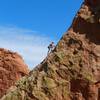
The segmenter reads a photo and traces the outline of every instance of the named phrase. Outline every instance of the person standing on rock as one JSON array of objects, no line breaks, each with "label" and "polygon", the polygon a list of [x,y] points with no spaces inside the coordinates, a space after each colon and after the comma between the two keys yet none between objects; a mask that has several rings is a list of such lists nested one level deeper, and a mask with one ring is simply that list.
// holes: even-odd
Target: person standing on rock
[{"label": "person standing on rock", "polygon": [[54,42],[51,42],[48,47],[48,54],[53,51],[55,47]]}]

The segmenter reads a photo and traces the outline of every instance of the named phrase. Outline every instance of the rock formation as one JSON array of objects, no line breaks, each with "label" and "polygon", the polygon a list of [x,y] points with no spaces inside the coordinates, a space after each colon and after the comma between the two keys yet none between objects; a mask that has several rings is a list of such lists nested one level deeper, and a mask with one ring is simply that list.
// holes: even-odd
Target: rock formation
[{"label": "rock formation", "polygon": [[22,76],[27,75],[29,71],[28,68],[24,63],[21,57],[21,56],[16,53],[14,53],[8,50],[2,49],[0,47],[0,98],[5,94],[8,88],[14,85],[15,81],[22,77]]},{"label": "rock formation", "polygon": [[85,0],[85,1],[75,17],[71,26],[68,31],[63,36],[57,45],[53,52],[50,53],[45,60],[34,69],[32,70],[28,76],[24,77],[19,81],[16,83],[16,87],[2,98],[2,100],[53,100],[100,100],[100,18],[100,4],[99,0]]}]

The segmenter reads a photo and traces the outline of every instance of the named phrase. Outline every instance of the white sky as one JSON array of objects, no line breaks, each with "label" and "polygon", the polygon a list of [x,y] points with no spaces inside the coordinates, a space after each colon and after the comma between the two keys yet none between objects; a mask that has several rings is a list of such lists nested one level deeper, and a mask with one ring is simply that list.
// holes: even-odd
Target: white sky
[{"label": "white sky", "polygon": [[23,58],[25,62],[29,67],[31,69],[33,68],[38,64],[46,57],[47,53],[47,47],[48,45],[51,41],[52,40],[48,37],[40,35],[42,36],[39,35],[41,34],[37,34],[38,32],[30,30],[23,29],[15,27],[4,27],[0,26],[0,48],[10,49],[11,50],[15,52],[18,52]]}]

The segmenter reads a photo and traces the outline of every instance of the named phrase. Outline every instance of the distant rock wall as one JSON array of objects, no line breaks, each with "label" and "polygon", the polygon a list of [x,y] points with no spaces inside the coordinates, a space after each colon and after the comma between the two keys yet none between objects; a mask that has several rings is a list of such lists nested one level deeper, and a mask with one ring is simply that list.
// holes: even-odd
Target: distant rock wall
[{"label": "distant rock wall", "polygon": [[0,48],[0,97],[1,97],[6,93],[7,89],[14,85],[15,82],[23,76],[27,75],[29,71],[27,66],[28,65],[24,64],[24,62],[22,58],[19,54],[11,52],[11,51]]}]

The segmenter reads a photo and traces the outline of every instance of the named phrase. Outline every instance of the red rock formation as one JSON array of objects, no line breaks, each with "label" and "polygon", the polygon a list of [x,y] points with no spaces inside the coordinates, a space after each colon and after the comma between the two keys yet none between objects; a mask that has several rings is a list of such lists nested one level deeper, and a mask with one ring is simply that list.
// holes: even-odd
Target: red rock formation
[{"label": "red rock formation", "polygon": [[96,6],[100,4],[100,0],[85,0],[85,3],[91,6]]},{"label": "red rock formation", "polygon": [[[90,0],[86,0],[83,4],[81,8],[75,17],[73,22],[69,30],[63,36],[59,42],[54,50],[47,57],[42,63],[37,66],[34,70],[30,72],[29,76],[22,79],[18,82],[14,91],[13,92],[11,91],[2,98],[2,100],[8,100],[9,97],[12,100],[16,99],[17,100],[100,100],[100,5],[99,0]],[[19,95],[14,95],[16,93]]]},{"label": "red rock formation", "polygon": [[22,77],[22,76],[27,75],[29,71],[27,65],[25,65],[23,60],[20,55],[19,55],[16,53],[14,53],[8,50],[2,49],[0,47],[0,97],[2,97],[5,93],[8,88],[13,85],[14,85],[15,81]]}]

